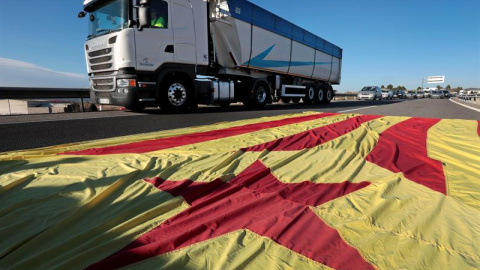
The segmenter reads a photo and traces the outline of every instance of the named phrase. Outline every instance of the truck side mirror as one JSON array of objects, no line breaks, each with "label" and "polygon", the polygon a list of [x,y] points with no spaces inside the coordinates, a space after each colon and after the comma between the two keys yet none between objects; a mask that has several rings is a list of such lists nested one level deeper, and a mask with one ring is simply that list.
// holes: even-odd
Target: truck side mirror
[{"label": "truck side mirror", "polygon": [[148,0],[140,0],[139,3],[140,6],[138,7],[139,25],[139,29],[140,31],[144,28],[142,27],[147,27],[151,25],[151,20],[150,5],[150,1]]},{"label": "truck side mirror", "polygon": [[87,13],[84,11],[82,11],[78,13],[78,18],[84,18],[85,17]]}]

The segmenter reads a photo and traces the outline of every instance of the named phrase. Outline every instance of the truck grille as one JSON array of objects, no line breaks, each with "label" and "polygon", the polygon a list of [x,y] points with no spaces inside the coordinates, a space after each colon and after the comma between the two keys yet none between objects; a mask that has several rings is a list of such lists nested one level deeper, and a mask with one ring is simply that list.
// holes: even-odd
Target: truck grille
[{"label": "truck grille", "polygon": [[90,82],[91,80],[91,85],[93,90],[100,91],[114,91],[115,89],[115,77],[91,77]]},{"label": "truck grille", "polygon": [[95,96],[98,98],[108,98],[110,95],[110,93],[108,92],[95,92]]},{"label": "truck grille", "polygon": [[106,48],[108,49],[104,49],[91,52],[88,54],[90,58],[91,57],[96,57],[109,54],[113,51],[112,50],[111,48]]},{"label": "truck grille", "polygon": [[113,48],[107,48],[94,51],[88,53],[88,63],[91,71],[93,72],[90,78],[91,86],[94,91],[105,92],[111,92],[115,90],[116,86],[116,80],[115,73],[112,69],[113,65]]},{"label": "truck grille", "polygon": [[105,48],[107,49],[103,49],[91,52],[88,53],[88,61],[91,71],[99,72],[100,71],[107,71],[112,69],[113,65],[113,49],[111,48]]},{"label": "truck grille", "polygon": [[90,59],[90,63],[93,64],[97,64],[105,62],[109,62],[112,58],[111,56],[106,56],[104,57],[96,58],[94,59]]},{"label": "truck grille", "polygon": [[112,64],[102,64],[100,65],[91,65],[91,69],[94,71],[109,69],[112,67]]}]

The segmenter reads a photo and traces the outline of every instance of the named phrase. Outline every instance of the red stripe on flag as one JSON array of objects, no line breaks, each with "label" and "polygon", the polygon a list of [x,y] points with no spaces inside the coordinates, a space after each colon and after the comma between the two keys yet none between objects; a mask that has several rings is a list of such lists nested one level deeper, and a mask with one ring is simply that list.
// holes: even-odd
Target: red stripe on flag
[{"label": "red stripe on flag", "polygon": [[356,184],[347,182],[339,184],[316,184],[309,182],[298,184],[285,184],[278,181],[262,163],[257,161],[230,182],[225,183],[219,180],[209,183],[197,183],[189,180],[175,182],[158,179],[146,180],[164,191],[168,192],[175,196],[183,196],[191,207],[152,230],[115,254],[87,268],[88,269],[110,269],[122,267],[170,252],[238,230],[247,229],[269,238],[286,247],[311,259],[336,269],[374,269],[354,248],[345,243],[336,230],[324,223],[309,207],[318,205],[368,186],[368,182]]},{"label": "red stripe on flag", "polygon": [[138,142],[101,148],[97,148],[79,151],[60,153],[66,155],[103,155],[112,154],[135,153],[144,153],[162,150],[186,145],[204,142],[253,132],[265,129],[278,127],[296,123],[304,122],[337,115],[337,113],[323,113],[321,114],[317,114],[272,121],[229,128],[204,132],[189,134],[166,138]]},{"label": "red stripe on flag", "polygon": [[478,120],[477,133],[480,138],[480,120]]},{"label": "red stripe on flag", "polygon": [[273,151],[290,151],[301,150],[315,147],[344,135],[360,127],[361,124],[381,117],[382,116],[368,115],[363,115],[352,118],[336,123],[310,130],[280,139],[255,146],[243,149],[245,151],[262,151],[266,150]]},{"label": "red stripe on flag", "polygon": [[442,165],[440,161],[429,158],[427,150],[427,133],[429,129],[440,121],[440,119],[412,118],[395,125],[381,134],[378,144],[371,153],[367,156],[366,160],[396,173],[401,172],[410,180],[423,185],[441,193],[446,194],[446,188],[445,177]]}]

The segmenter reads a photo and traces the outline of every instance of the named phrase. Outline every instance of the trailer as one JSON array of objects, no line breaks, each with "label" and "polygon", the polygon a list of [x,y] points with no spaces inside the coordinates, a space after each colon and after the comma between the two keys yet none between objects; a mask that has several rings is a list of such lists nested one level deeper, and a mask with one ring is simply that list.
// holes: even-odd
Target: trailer
[{"label": "trailer", "polygon": [[85,53],[91,86],[91,99],[97,103],[123,106],[138,112],[149,106],[159,106],[164,110],[179,111],[202,104],[214,104],[226,106],[234,102],[241,102],[249,107],[261,107],[280,100],[284,102],[329,103],[335,95],[332,86],[341,82],[342,52],[341,48],[264,9],[245,0],[85,0],[84,9],[78,16],[89,18],[89,35],[85,44]]}]

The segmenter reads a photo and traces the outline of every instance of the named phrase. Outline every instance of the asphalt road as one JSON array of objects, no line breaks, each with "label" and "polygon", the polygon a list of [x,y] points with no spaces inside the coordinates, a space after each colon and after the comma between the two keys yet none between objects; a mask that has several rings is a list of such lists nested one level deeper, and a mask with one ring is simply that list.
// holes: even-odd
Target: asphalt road
[{"label": "asphalt road", "polygon": [[270,105],[263,109],[255,110],[247,109],[239,105],[233,105],[229,108],[211,107],[201,107],[195,111],[182,114],[168,114],[156,109],[149,109],[143,114],[119,111],[65,114],[0,116],[0,152],[12,151],[37,148],[55,145],[150,132],[205,125],[228,121],[232,121],[303,112],[307,111],[352,113],[397,116],[423,117],[430,118],[480,120],[480,112],[466,108],[456,104],[449,100],[413,99],[405,100],[359,101],[335,101],[328,105],[278,104]]}]

